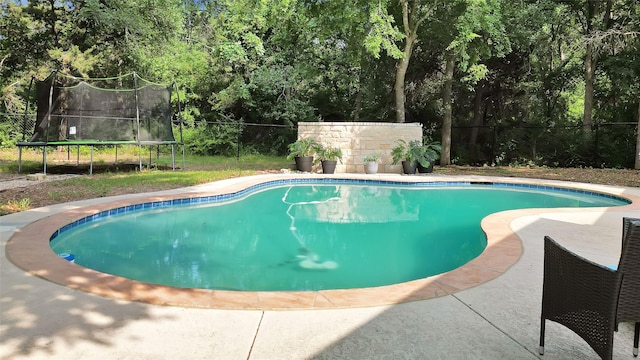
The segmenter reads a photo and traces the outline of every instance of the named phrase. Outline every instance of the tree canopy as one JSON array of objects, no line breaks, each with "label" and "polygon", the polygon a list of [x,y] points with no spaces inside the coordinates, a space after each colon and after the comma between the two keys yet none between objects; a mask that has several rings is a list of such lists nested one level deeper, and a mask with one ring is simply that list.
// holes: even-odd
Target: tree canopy
[{"label": "tree canopy", "polygon": [[0,115],[25,112],[31,77],[45,78],[53,69],[81,77],[110,77],[135,71],[151,81],[177,83],[189,148],[198,153],[228,153],[234,142],[241,141],[247,151],[283,153],[295,134],[295,125],[301,121],[375,121],[423,123],[426,136],[443,144],[442,164],[534,164],[556,166],[640,167],[640,137],[636,135],[640,117],[640,8],[635,0],[548,0],[526,1],[492,0],[18,0],[1,0],[0,5]]}]

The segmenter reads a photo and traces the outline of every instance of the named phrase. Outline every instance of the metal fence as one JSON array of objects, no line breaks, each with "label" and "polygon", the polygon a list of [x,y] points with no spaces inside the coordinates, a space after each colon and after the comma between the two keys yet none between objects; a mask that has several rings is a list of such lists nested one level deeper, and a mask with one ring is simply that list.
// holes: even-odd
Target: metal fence
[{"label": "metal fence", "polygon": [[[452,130],[451,158],[453,163],[477,165],[541,165],[567,167],[615,167],[634,168],[635,155],[637,123],[606,123],[594,124],[591,129],[583,129],[582,125],[570,126],[533,126],[524,124],[514,125],[454,126]],[[288,143],[295,141],[298,131],[291,126],[237,122],[200,122],[191,127],[183,128],[185,148],[188,154],[201,154],[239,156],[244,153],[264,153],[286,155]],[[35,124],[35,114],[0,114],[0,147],[13,147],[17,141],[27,141],[33,132]],[[437,141],[440,137],[440,128],[425,126],[426,135]]]},{"label": "metal fence", "polygon": [[633,168],[635,159],[637,123],[605,123],[595,124],[586,130],[582,125],[549,127],[525,125],[510,126],[506,125],[468,126],[452,127],[452,152],[451,157],[454,162],[477,165],[487,164],[492,165],[541,165],[565,167],[616,167]]}]

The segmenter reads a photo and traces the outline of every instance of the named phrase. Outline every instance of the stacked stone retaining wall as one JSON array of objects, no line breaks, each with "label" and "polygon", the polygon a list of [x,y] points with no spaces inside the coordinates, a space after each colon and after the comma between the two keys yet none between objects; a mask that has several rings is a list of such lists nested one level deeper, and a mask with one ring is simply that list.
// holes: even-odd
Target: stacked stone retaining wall
[{"label": "stacked stone retaining wall", "polygon": [[406,141],[417,140],[422,141],[422,125],[418,123],[388,123],[366,122],[300,122],[298,126],[298,138],[313,138],[325,147],[329,146],[342,148],[343,155],[342,162],[339,162],[336,168],[336,173],[364,173],[363,158],[368,155],[380,154],[379,168],[378,173],[401,173],[401,165],[392,165],[391,150],[400,138]]}]

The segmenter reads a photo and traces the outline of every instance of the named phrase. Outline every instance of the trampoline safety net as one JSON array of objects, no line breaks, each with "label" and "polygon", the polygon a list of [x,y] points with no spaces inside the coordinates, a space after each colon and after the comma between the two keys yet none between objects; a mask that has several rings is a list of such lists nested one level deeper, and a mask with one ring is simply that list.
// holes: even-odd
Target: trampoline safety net
[{"label": "trampoline safety net", "polygon": [[29,142],[104,142],[121,141],[171,143],[175,142],[171,122],[171,96],[174,85],[165,85],[153,83],[141,78],[134,73],[115,78],[97,79],[81,79],[54,72],[44,80],[35,80],[35,86],[37,101],[37,116],[34,132]]}]

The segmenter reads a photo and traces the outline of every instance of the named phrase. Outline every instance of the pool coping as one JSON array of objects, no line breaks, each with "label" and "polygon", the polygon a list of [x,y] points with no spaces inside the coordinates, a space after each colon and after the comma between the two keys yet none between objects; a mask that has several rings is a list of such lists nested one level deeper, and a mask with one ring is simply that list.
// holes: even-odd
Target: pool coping
[{"label": "pool coping", "polygon": [[485,283],[500,276],[519,260],[522,254],[522,242],[509,225],[517,217],[545,213],[602,211],[603,208],[566,208],[512,210],[492,214],[482,219],[481,226],[487,237],[487,246],[484,252],[460,268],[441,274],[422,279],[391,285],[368,288],[337,290],[303,291],[256,291],[252,292],[198,289],[189,289],[152,284],[103,273],[71,263],[57,256],[49,247],[49,239],[58,229],[79,219],[115,208],[135,204],[232,193],[269,181],[287,179],[337,179],[409,182],[449,182],[453,179],[461,181],[540,185],[590,191],[623,197],[633,201],[630,205],[606,208],[608,212],[640,209],[640,196],[625,193],[624,188],[598,185],[534,179],[473,176],[448,176],[444,175],[404,176],[393,174],[362,175],[354,174],[320,175],[316,174],[269,174],[232,179],[160,194],[143,194],[66,211],[39,219],[18,230],[6,244],[6,255],[11,262],[28,273],[70,288],[118,300],[135,301],[159,305],[200,308],[263,310],[327,309],[388,305],[411,301],[424,300],[448,295]]}]

